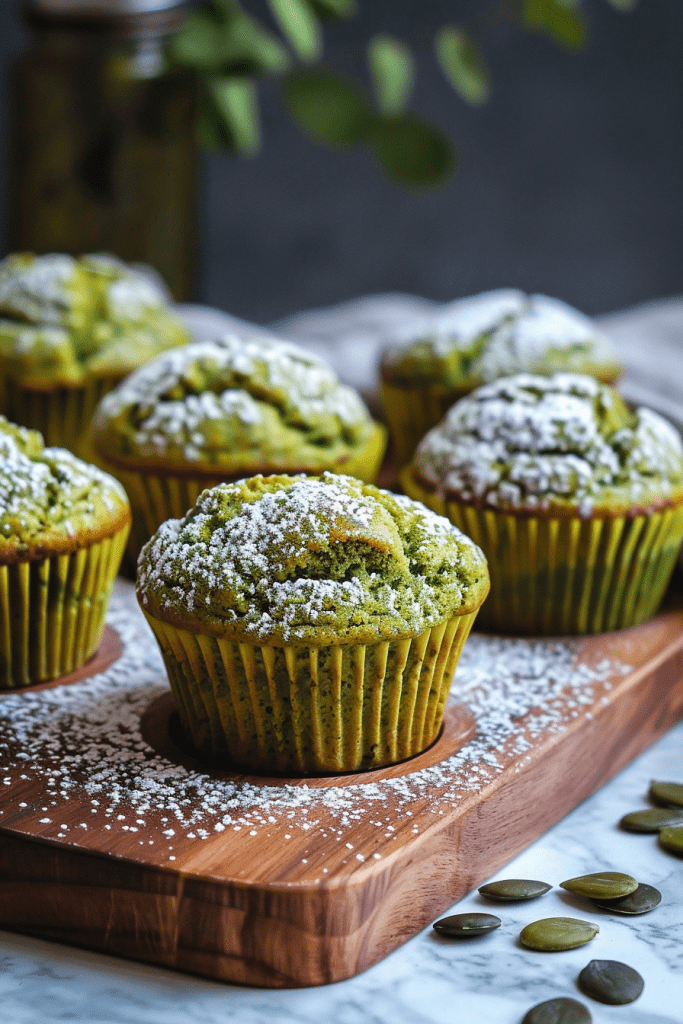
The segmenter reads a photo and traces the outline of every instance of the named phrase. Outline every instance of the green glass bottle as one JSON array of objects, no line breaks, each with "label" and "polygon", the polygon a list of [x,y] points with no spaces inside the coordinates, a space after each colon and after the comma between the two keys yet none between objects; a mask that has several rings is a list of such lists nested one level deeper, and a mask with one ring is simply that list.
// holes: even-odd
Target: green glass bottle
[{"label": "green glass bottle", "polygon": [[161,274],[178,301],[192,297],[196,259],[198,154],[196,136],[198,86],[193,72],[168,66],[163,52],[167,37],[180,26],[187,6],[184,0],[32,0],[23,10],[33,34],[30,49],[16,63],[13,73],[13,137],[10,206],[11,249],[68,253],[109,252],[129,262],[147,262]]}]

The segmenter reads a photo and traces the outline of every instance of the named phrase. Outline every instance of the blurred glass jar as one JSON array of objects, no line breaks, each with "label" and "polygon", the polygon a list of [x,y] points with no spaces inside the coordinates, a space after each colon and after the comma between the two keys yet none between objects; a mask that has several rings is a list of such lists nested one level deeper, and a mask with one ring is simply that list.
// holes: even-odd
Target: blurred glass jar
[{"label": "blurred glass jar", "polygon": [[13,68],[13,134],[10,207],[11,249],[68,253],[109,252],[127,261],[148,263],[162,275],[177,300],[188,299],[193,291],[196,258],[198,154],[196,136],[198,86],[193,72],[167,66],[163,43],[182,22],[187,0],[33,0],[24,7],[25,18],[32,31],[32,45]]}]

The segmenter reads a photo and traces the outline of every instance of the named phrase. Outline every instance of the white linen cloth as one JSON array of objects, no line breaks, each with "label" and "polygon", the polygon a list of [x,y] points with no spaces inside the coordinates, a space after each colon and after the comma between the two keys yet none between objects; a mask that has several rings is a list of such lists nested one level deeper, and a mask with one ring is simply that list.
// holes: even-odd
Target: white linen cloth
[{"label": "white linen cloth", "polygon": [[[331,307],[306,311],[287,318],[268,329],[205,306],[184,303],[176,309],[197,339],[207,339],[230,331],[243,332],[275,333],[315,352],[331,364],[341,379],[361,392],[372,408],[378,409],[377,370],[380,353],[386,338],[399,325],[438,309],[439,303],[407,294],[384,294],[360,298]],[[597,322],[616,344],[627,372],[618,386],[629,401],[651,407],[673,420],[683,429],[683,300],[683,295],[656,301],[598,318]]]}]

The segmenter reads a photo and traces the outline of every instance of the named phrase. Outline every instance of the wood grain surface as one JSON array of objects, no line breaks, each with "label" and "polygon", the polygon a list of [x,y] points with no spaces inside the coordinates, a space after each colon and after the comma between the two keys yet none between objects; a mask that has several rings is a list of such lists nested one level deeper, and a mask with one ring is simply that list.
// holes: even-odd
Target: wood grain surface
[{"label": "wood grain surface", "polygon": [[[446,811],[434,811],[446,785],[437,772],[406,811],[400,785],[419,770],[423,778],[471,738],[477,725],[465,707],[450,705],[441,737],[431,749],[413,761],[359,776],[288,779],[250,777],[199,764],[178,732],[169,698],[160,690],[141,715],[140,732],[150,750],[185,772],[256,787],[304,787],[340,791],[363,784],[371,788],[391,777],[397,785],[383,794],[382,821],[392,825],[378,829],[373,805],[348,822],[341,838],[337,821],[321,803],[310,828],[291,829],[285,816],[255,832],[236,827],[204,836],[179,832],[170,847],[162,821],[152,812],[145,816],[144,836],[112,827],[111,820],[94,813],[89,796],[76,788],[60,808],[58,821],[75,826],[88,815],[88,830],[59,839],[45,814],[49,792],[44,774],[0,785],[0,926],[240,983],[273,987],[316,985],[348,978],[376,963],[522,850],[625,765],[683,715],[683,608],[671,607],[646,626],[583,640],[576,659],[589,668],[607,660],[631,667],[594,687],[594,695],[558,727],[532,729],[533,712],[529,713],[526,751],[499,750],[500,772],[494,777],[473,778],[460,792],[450,792]],[[60,755],[55,752],[53,769],[60,772]]]}]

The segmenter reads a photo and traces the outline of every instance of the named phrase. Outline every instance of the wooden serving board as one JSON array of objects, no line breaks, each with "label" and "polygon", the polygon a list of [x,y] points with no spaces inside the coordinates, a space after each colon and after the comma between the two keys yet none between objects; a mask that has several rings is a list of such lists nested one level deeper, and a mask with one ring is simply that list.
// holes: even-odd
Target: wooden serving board
[{"label": "wooden serving board", "polygon": [[208,768],[195,760],[178,731],[160,660],[135,604],[130,584],[118,583],[105,646],[84,675],[32,692],[0,696],[0,926],[236,982],[275,987],[314,985],[345,979],[376,963],[518,853],[619,770],[683,715],[683,607],[673,604],[650,624],[621,633],[558,643],[473,637],[467,643],[457,675],[462,701],[451,700],[441,738],[421,757],[389,769],[338,778],[268,779]]}]

